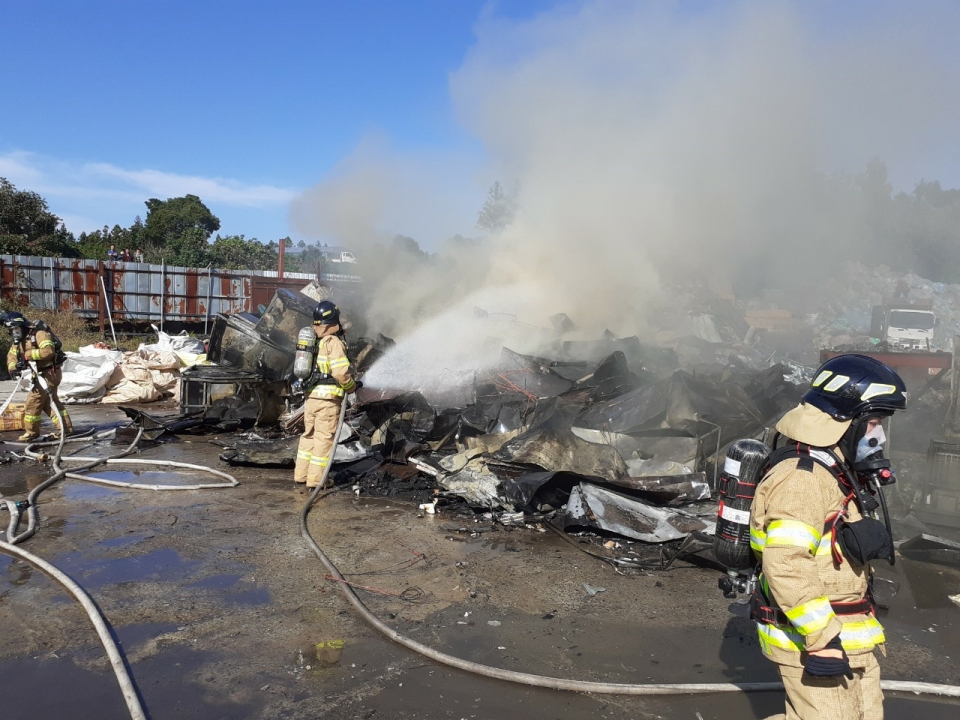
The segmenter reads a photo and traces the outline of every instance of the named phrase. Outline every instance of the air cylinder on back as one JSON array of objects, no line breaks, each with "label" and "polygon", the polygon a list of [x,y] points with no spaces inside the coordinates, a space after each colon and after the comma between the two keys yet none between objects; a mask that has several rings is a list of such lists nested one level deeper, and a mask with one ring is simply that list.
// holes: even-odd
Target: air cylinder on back
[{"label": "air cylinder on back", "polygon": [[316,336],[311,326],[305,326],[299,331],[293,371],[294,376],[300,380],[306,380],[312,373],[315,360]]},{"label": "air cylinder on back", "polygon": [[751,569],[757,562],[750,546],[750,510],[756,488],[762,477],[770,451],[767,445],[757,440],[743,439],[735,442],[729,447],[719,482],[720,495],[714,547],[714,552],[718,561],[730,570],[738,571]]}]

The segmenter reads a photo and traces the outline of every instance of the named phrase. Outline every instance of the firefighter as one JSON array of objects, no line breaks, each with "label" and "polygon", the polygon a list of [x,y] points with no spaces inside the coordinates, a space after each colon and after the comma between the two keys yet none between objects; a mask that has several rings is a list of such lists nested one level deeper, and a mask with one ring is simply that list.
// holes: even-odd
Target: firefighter
[{"label": "firefighter", "polygon": [[31,361],[48,388],[44,388],[35,376],[32,388],[25,401],[24,432],[18,440],[25,442],[38,438],[43,412],[52,418],[55,426],[59,423],[51,407],[51,398],[60,412],[67,436],[73,433],[72,423],[67,411],[57,395],[57,388],[62,378],[61,366],[66,358],[59,346],[57,338],[43,322],[32,323],[19,312],[8,312],[3,318],[4,325],[10,329],[12,341],[7,357],[8,372],[12,375],[29,370]]},{"label": "firefighter", "polygon": [[[305,428],[299,444],[295,469],[295,482],[311,489],[318,486],[325,469],[331,462],[334,449],[333,445],[339,419],[340,407],[346,395],[352,393],[362,385],[353,378],[340,321],[340,311],[332,301],[324,300],[317,305],[313,313],[313,329],[317,339],[315,345],[316,355],[313,374],[305,383],[304,424]],[[327,485],[332,485],[332,479],[328,478]]]},{"label": "firefighter", "polygon": [[875,511],[882,484],[892,483],[893,473],[883,454],[883,420],[907,406],[904,382],[885,364],[866,356],[846,355],[830,360],[819,369],[801,404],[783,416],[776,428],[787,440],[785,447],[771,455],[772,466],[757,488],[751,516],[751,545],[761,560],[761,572],[752,603],[752,617],[756,620],[763,654],[776,663],[786,690],[786,713],[775,717],[790,720],[877,720],[883,717],[880,671],[873,650],[884,652],[884,631],[877,619],[869,590],[872,574],[869,560],[893,557],[888,524],[864,516],[864,511]]}]

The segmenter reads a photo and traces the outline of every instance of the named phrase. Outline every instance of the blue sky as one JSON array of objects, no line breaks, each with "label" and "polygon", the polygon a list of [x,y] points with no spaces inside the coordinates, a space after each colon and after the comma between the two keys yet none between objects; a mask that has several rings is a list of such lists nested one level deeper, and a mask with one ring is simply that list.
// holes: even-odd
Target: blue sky
[{"label": "blue sky", "polygon": [[[431,0],[379,2],[188,2],[1,0],[5,60],[0,67],[0,173],[20,187],[39,191],[76,231],[108,223],[129,224],[148,198],[194,191],[221,217],[223,231],[270,239],[290,233],[286,207],[296,192],[317,182],[368,133],[383,133],[399,150],[469,148],[471,143],[453,120],[447,86],[447,75],[462,62],[484,3],[473,0]],[[544,3],[510,3],[506,15],[535,13]]]},{"label": "blue sky", "polygon": [[[371,0],[367,2],[283,2],[147,0],[0,0],[4,60],[0,65],[0,173],[21,188],[38,191],[75,232],[108,224],[129,225],[150,197],[171,197],[191,192],[200,196],[222,220],[222,233],[241,233],[264,240],[303,236],[290,220],[290,205],[304,190],[356,170],[357,156],[386,155],[394,165],[417,166],[398,183],[425,186],[416,207],[394,214],[395,231],[411,234],[429,246],[455,232],[470,233],[489,183],[499,177],[504,153],[524,158],[516,145],[549,131],[550,117],[539,117],[536,134],[506,136],[495,125],[472,122],[463,89],[480,69],[477,95],[515,110],[487,84],[511,82],[515,73],[537,72],[538,42],[556,59],[555,44],[598,16],[622,14],[641,28],[661,15],[674,16],[663,28],[678,39],[664,43],[664,73],[698,77],[681,60],[692,49],[683,40],[689,18],[706,17],[700,24],[736,38],[733,25],[747,26],[759,3],[742,2],[743,13],[717,2],[649,3],[638,21],[631,2],[582,2],[447,0]],[[844,66],[857,89],[865,76],[883,86],[889,74],[882,67],[865,74],[864,62],[929,54],[919,69],[905,68],[903,84],[920,88],[896,108],[898,95],[887,87],[861,98],[848,92],[822,111],[825,127],[842,117],[847,127],[824,130],[825,168],[857,172],[871,156],[886,159],[896,188],[909,190],[921,177],[960,185],[955,127],[956,84],[945,92],[939,78],[924,88],[932,61],[944,77],[958,77],[957,6],[930,2],[921,13],[895,3],[798,3],[796,13],[814,51],[819,43],[841,59],[846,45],[861,45]],[[460,105],[451,89],[459,73],[470,77],[460,82]],[[444,220],[433,227],[418,220],[434,212]],[[867,109],[868,123],[852,119]],[[548,76],[562,88],[564,76]],[[911,106],[926,108],[911,116]]]}]

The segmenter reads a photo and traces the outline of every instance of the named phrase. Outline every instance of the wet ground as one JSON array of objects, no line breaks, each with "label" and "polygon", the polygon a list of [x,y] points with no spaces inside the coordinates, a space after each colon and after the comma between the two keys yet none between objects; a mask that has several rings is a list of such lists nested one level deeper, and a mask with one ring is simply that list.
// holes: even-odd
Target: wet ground
[{"label": "wet ground", "polygon": [[[23,547],[59,566],[88,590],[112,625],[151,718],[685,718],[762,718],[783,708],[779,694],[644,698],[572,694],[513,685],[442,667],[380,637],[359,619],[298,535],[297,515],[306,496],[293,490],[290,470],[237,469],[240,487],[220,490],[168,492],[112,489],[67,479],[40,496],[41,528]],[[670,571],[622,576],[548,532],[498,527],[447,514],[419,516],[414,505],[391,499],[356,497],[349,490],[322,500],[309,517],[314,537],[351,581],[391,594],[360,591],[370,608],[396,628],[429,645],[481,663],[552,676],[628,683],[758,681],[776,679],[773,667],[761,658],[750,621],[732,614],[716,586],[717,572],[680,564]],[[19,719],[62,717],[125,718],[127,711],[94,631],[79,606],[45,575],[0,553],[0,688],[15,699]],[[881,573],[901,586],[884,618],[890,649],[882,664],[885,678],[957,683],[960,676],[960,609],[947,598],[960,592],[960,569],[903,559]],[[217,458],[218,448],[199,438],[151,447],[137,457],[180,460],[227,469]],[[18,499],[49,474],[49,466],[14,462],[0,467],[0,494]],[[888,718],[955,718],[960,704],[891,696],[887,702]],[[94,406],[70,410],[81,427],[121,420],[117,410]],[[193,483],[210,479],[198,473],[140,472],[141,482]],[[134,478],[128,468],[113,466],[99,474],[114,479]]]}]

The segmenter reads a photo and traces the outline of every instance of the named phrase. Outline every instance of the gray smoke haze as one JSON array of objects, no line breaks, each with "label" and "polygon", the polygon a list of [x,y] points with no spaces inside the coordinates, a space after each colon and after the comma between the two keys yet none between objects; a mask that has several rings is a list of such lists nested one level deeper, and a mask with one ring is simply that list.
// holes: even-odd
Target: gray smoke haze
[{"label": "gray smoke haze", "polygon": [[[455,232],[470,234],[482,196],[480,177],[519,183],[521,212],[511,226],[477,246],[443,247],[437,263],[400,268],[374,288],[373,318],[402,339],[389,372],[396,375],[418,358],[432,357],[431,367],[461,367],[480,357],[490,328],[470,311],[479,297],[531,325],[546,325],[545,317],[564,310],[593,338],[605,327],[622,334],[644,333],[648,319],[665,302],[664,283],[694,271],[753,287],[810,287],[809,276],[873,250],[871,198],[857,178],[872,157],[884,158],[894,177],[917,179],[960,167],[955,125],[960,103],[955,40],[960,29],[960,11],[952,4],[901,5],[876,3],[839,7],[823,4],[746,3],[694,11],[681,4],[585,2],[548,12],[528,21],[505,20],[489,13],[477,23],[475,44],[449,82],[458,120],[484,145],[487,165],[478,173],[465,162],[380,155],[365,146],[293,205],[294,223],[302,232],[335,237],[360,253],[398,232],[415,236],[428,248]],[[409,231],[416,217],[430,217],[433,239]],[[522,325],[514,349],[525,350]]]}]

